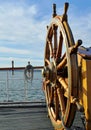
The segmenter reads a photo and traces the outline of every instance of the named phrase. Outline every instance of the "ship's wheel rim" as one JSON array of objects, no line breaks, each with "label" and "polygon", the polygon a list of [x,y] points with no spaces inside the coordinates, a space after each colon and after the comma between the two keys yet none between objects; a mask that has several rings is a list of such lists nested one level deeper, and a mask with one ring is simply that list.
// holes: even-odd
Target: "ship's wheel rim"
[{"label": "ship's wheel rim", "polygon": [[[69,116],[71,109],[74,109],[74,110],[73,110],[75,114],[75,109],[76,108],[72,106],[72,108],[71,105],[72,105],[71,102],[71,97],[73,96],[77,96],[77,92],[74,95],[74,92],[72,96],[72,93],[74,90],[74,88],[77,84],[77,59],[76,55],[74,54],[71,56],[69,52],[69,48],[68,50],[69,47],[74,45],[74,41],[73,36],[71,32],[70,28],[67,22],[68,21],[64,21],[62,24],[61,20],[61,16],[56,16],[58,17],[53,18],[51,23],[48,28],[47,36],[46,41],[45,53],[44,64],[46,67],[47,63],[45,61],[46,58],[48,58],[48,56],[46,56],[48,52],[48,45],[49,47],[48,39],[49,35],[51,35],[50,32],[52,30],[52,26],[55,25],[61,30],[64,41],[66,45],[66,49],[67,61],[68,67],[69,65],[68,72],[68,86],[69,90],[68,95],[67,104],[65,114],[63,118],[63,120],[57,122],[55,119],[53,119],[52,113],[50,108],[48,105],[48,109],[49,115],[54,126],[54,127],[59,128],[63,128],[63,122],[64,124],[64,125],[68,125],[68,128],[71,124],[72,123],[67,123],[69,118]],[[47,89],[48,89],[48,83],[46,86],[46,91],[45,91],[47,102],[47,106],[48,104],[48,99],[49,101],[48,97],[49,99],[48,93],[49,93]],[[73,76],[73,72],[71,72],[75,69],[71,68],[74,66],[72,66],[73,62],[75,62],[74,67],[76,68],[75,72],[76,72],[74,76]],[[74,81],[73,77],[74,79],[75,78],[76,79],[75,83],[76,83],[74,87],[74,82],[72,82],[72,80]],[[73,120],[69,121],[72,122],[72,121]],[[53,36],[49,36],[51,37]],[[74,113],[73,115],[74,117]],[[75,90],[77,91],[76,89]]]}]

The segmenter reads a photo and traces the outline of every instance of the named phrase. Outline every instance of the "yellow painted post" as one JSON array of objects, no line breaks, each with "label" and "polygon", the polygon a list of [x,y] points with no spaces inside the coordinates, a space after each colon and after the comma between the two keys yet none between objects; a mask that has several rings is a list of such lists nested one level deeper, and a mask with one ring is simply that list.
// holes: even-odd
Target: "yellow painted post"
[{"label": "yellow painted post", "polygon": [[87,123],[86,121],[86,130],[91,130],[91,60],[86,59],[82,58],[81,59],[80,64],[81,62],[80,66],[81,64],[81,76],[80,83],[81,81],[80,86],[80,94],[79,92],[81,104],[83,105],[86,119]]}]

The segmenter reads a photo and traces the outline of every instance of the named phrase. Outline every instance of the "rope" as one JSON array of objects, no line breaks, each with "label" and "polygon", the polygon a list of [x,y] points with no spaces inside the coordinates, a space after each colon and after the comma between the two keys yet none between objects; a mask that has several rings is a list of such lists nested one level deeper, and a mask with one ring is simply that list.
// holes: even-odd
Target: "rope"
[{"label": "rope", "polygon": [[27,81],[31,81],[32,83],[33,77],[33,66],[32,65],[28,65],[25,67],[24,74],[25,78]]}]

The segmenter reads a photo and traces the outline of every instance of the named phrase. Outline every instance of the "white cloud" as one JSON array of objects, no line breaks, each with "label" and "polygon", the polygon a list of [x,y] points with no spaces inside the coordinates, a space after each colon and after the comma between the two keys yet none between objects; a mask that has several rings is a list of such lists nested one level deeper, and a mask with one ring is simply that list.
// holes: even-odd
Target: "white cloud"
[{"label": "white cloud", "polygon": [[22,54],[20,55],[24,54],[27,55],[25,54],[30,54],[30,51],[21,49],[18,49],[14,48],[16,49],[5,47],[0,47],[0,53],[4,53],[17,54]]},{"label": "white cloud", "polygon": [[4,5],[0,7],[0,13],[1,11],[0,16],[0,39],[12,40],[16,42],[13,43],[20,42],[20,44],[24,43],[28,44],[31,40],[34,43],[39,42],[40,44],[40,41],[43,42],[44,34],[46,34],[42,32],[44,32],[44,30],[46,23],[45,21],[39,21],[35,19],[35,15],[36,16],[38,12],[37,11],[37,7],[38,6],[34,5],[29,6],[26,8],[22,6],[16,6],[18,7],[11,5],[13,6],[9,5],[7,6],[8,5]]},{"label": "white cloud", "polygon": [[[34,65],[37,64],[37,65],[42,64],[43,66],[44,50],[46,35],[46,25],[48,25],[51,20],[51,14],[48,14],[46,17],[45,13],[43,17],[40,21],[40,16],[38,19],[38,9],[36,4],[26,6],[22,5],[15,5],[11,3],[7,3],[9,4],[1,4],[0,7],[0,44],[1,46],[3,42],[3,46],[0,47],[0,55],[2,52],[2,54],[6,53],[14,58],[15,60],[19,61],[23,64],[28,60],[30,59]],[[79,17],[80,16],[75,13],[76,9],[71,8],[71,12],[70,10],[68,16],[68,21],[72,30],[75,40],[78,40],[79,38],[83,40],[85,46],[90,46],[91,28],[91,13],[87,14],[86,18],[84,15]],[[19,55],[19,57],[25,57],[26,55],[26,58],[19,58],[19,60],[18,60],[16,55],[16,57],[11,56],[13,55],[15,56],[15,54]],[[8,45],[12,44],[17,45],[19,45],[18,46],[14,48]],[[61,14],[63,12],[63,8],[59,8],[61,9],[57,11]],[[7,58],[3,57],[2,60],[9,60],[11,59]],[[4,45],[8,44],[7,45],[7,46]],[[23,49],[22,47],[23,44]],[[25,50],[24,48],[25,45]],[[26,48],[27,45],[27,50]]]},{"label": "white cloud", "polygon": [[36,5],[33,5],[29,7],[27,11],[27,14],[31,16],[31,15],[35,16],[33,15],[37,15],[37,9]]},{"label": "white cloud", "polygon": [[[27,6],[20,6],[22,5],[16,6],[11,3],[7,3],[9,4],[1,4],[0,7],[0,46],[0,54],[3,56],[0,60],[1,61],[0,66],[9,66],[10,64],[11,59],[7,57],[12,57],[16,62],[17,64],[15,65],[20,66],[21,66],[25,64],[28,60],[31,60],[34,65],[38,65],[42,64],[43,66],[43,62],[44,48],[42,50],[41,46],[43,47],[43,45],[45,42],[45,35],[46,31],[45,30],[46,22],[45,20],[41,21],[40,20],[35,18],[37,16],[38,12],[37,7],[36,5]],[[16,47],[13,48],[13,43]],[[40,59],[41,57],[41,60],[38,60],[38,58]],[[26,49],[24,49],[24,45]],[[23,49],[22,47],[23,44]],[[18,54],[18,59],[17,57]],[[12,44],[12,48],[11,46]],[[4,57],[5,55],[6,57]],[[5,61],[6,59],[6,63]],[[18,63],[19,61],[19,65]]]}]

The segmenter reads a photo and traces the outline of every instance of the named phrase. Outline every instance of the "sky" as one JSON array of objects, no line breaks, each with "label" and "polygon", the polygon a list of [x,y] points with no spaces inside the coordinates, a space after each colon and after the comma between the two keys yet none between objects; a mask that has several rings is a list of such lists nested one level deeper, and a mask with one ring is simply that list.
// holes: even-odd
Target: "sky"
[{"label": "sky", "polygon": [[82,39],[83,43],[83,46],[87,47],[91,47],[91,0],[85,0],[87,1],[79,0],[0,0],[0,67],[11,67],[11,61],[14,60],[15,66],[26,66],[29,60],[33,66],[39,66],[44,64],[44,51],[45,47],[46,35],[47,30],[46,27],[50,22],[52,18],[52,7],[53,3],[55,3],[57,7],[57,14],[62,15],[63,13],[64,2],[69,2],[68,18],[68,22],[71,28],[75,41],[75,43],[78,39]]}]

